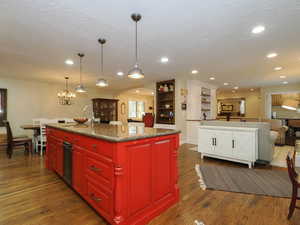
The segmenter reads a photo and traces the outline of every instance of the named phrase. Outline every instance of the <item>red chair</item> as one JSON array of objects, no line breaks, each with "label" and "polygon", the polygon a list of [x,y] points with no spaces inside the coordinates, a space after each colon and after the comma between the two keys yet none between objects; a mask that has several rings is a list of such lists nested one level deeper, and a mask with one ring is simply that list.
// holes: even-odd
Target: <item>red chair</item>
[{"label": "red chair", "polygon": [[143,120],[145,127],[153,127],[154,125],[154,115],[153,117],[152,113],[145,113],[144,117],[143,115]]},{"label": "red chair", "polygon": [[291,201],[289,209],[288,219],[290,219],[292,216],[294,212],[295,208],[300,209],[300,207],[297,207],[296,205],[296,201],[300,199],[298,196],[298,190],[300,187],[300,178],[297,173],[295,169],[295,153],[294,151],[294,155],[292,159],[288,153],[288,155],[286,159],[287,163],[288,171],[289,176],[292,183],[292,186],[293,188]]}]

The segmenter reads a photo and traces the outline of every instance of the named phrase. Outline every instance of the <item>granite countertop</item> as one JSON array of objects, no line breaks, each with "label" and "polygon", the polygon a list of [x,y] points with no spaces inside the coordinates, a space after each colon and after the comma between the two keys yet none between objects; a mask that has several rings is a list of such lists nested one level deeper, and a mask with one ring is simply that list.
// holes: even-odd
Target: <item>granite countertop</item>
[{"label": "granite countertop", "polygon": [[93,123],[95,124],[77,124],[73,123],[71,124],[47,124],[48,128],[49,127],[55,128],[70,132],[101,139],[113,142],[123,142],[141,139],[155,137],[168,135],[180,133],[180,131],[178,130],[169,129],[151,128],[144,127],[131,125],[119,125],[99,124]]}]

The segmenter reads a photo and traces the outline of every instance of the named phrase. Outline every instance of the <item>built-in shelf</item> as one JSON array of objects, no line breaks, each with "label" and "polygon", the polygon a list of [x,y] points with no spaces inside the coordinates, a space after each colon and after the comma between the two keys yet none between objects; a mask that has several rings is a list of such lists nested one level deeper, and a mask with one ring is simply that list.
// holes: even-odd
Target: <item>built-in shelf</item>
[{"label": "built-in shelf", "polygon": [[175,80],[168,80],[166,81],[157,82],[156,84],[156,123],[169,124],[175,124]]}]

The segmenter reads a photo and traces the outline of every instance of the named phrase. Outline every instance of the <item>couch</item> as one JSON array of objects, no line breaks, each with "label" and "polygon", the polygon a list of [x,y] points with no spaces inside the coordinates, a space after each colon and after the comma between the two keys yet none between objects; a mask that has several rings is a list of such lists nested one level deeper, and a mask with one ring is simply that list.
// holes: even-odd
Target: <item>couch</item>
[{"label": "couch", "polygon": [[275,142],[276,145],[285,145],[286,133],[288,129],[288,127],[282,125],[282,120],[270,119],[263,119],[260,121],[270,123],[271,127],[271,130],[277,132],[278,134],[278,135]]},{"label": "couch", "polygon": [[250,122],[226,121],[222,121],[214,120],[212,121],[201,121],[200,123],[201,125],[212,126],[219,126],[240,127],[247,127],[258,128],[258,160],[266,162],[271,162],[273,157],[274,145],[276,138],[277,140],[278,132],[274,131],[271,131],[271,124],[268,122]]}]

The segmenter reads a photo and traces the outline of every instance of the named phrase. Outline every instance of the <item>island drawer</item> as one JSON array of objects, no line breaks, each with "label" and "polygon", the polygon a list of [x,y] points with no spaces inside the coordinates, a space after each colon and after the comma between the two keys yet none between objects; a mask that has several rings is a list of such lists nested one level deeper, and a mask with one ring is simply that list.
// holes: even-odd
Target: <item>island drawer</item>
[{"label": "island drawer", "polygon": [[92,156],[92,155],[87,153],[86,156],[86,166],[85,170],[88,175],[89,175],[90,179],[93,179],[98,182],[102,184],[102,185],[110,190],[113,188],[113,163],[108,161],[104,159],[100,159],[93,157]]},{"label": "island drawer", "polygon": [[98,212],[109,220],[111,218],[113,211],[113,196],[111,192],[106,191],[100,187],[94,182],[89,179],[88,177],[87,182],[87,194],[86,199]]},{"label": "island drawer", "polygon": [[109,158],[112,158],[113,154],[113,144],[106,141],[103,141],[99,139],[91,138],[83,136],[77,136],[77,134],[74,138],[74,144],[93,153],[102,155]]}]

